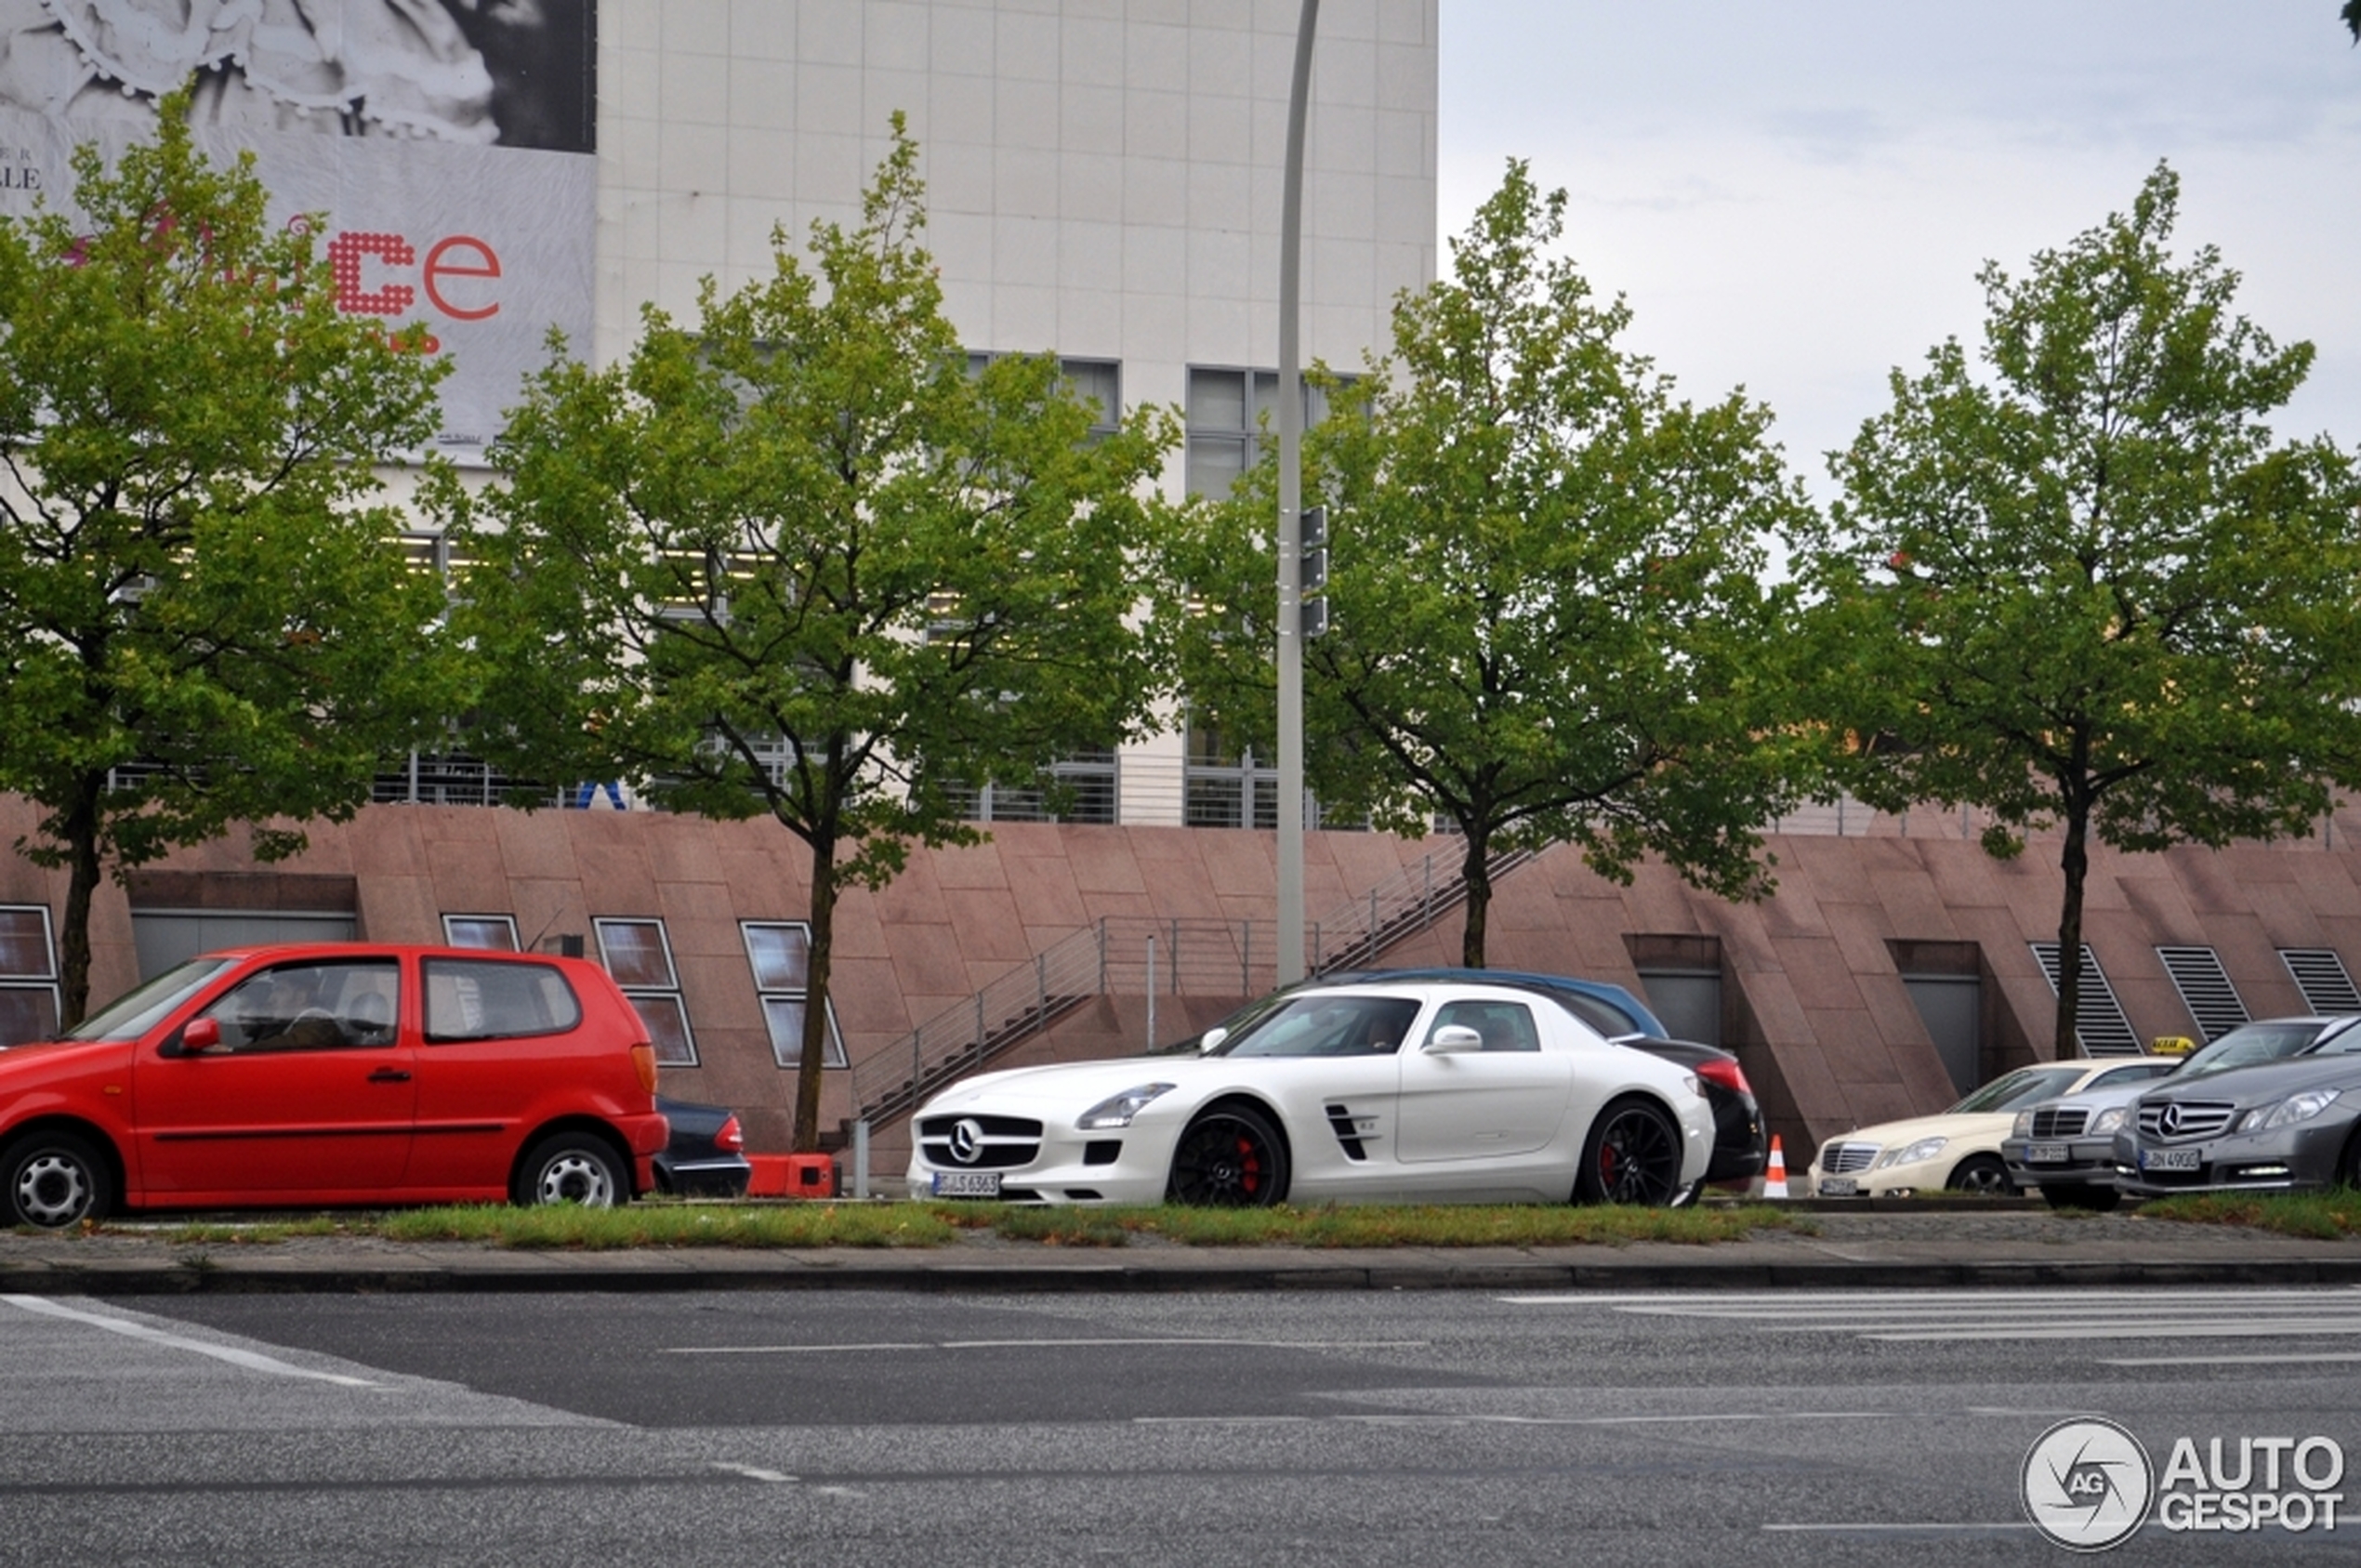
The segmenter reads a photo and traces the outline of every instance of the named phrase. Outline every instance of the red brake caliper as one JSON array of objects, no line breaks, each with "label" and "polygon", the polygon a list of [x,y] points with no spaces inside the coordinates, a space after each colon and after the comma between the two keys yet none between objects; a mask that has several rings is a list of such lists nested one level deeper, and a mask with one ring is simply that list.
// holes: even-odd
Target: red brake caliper
[{"label": "red brake caliper", "polygon": [[1240,1181],[1243,1190],[1250,1194],[1259,1190],[1260,1179],[1260,1165],[1256,1147],[1251,1140],[1242,1135],[1238,1140],[1241,1173]]}]

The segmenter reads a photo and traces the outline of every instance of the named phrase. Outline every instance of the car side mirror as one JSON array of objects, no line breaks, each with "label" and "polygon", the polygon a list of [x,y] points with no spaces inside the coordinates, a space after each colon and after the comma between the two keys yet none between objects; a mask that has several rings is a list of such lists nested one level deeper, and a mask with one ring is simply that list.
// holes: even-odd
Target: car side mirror
[{"label": "car side mirror", "polygon": [[1225,1026],[1215,1026],[1205,1033],[1196,1045],[1200,1054],[1208,1054],[1229,1037],[1229,1032]]},{"label": "car side mirror", "polygon": [[178,1055],[194,1054],[219,1048],[221,1041],[220,1027],[218,1020],[207,1017],[193,1021],[181,1031],[177,1048],[171,1054]]},{"label": "car side mirror", "polygon": [[1483,1051],[1484,1048],[1483,1036],[1476,1029],[1463,1025],[1445,1025],[1433,1031],[1423,1048],[1429,1054],[1456,1054]]}]

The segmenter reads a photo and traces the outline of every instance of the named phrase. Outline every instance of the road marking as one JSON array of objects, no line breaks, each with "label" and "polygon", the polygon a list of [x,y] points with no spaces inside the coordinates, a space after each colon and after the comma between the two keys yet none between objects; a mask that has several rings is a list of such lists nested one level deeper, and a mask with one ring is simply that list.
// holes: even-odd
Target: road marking
[{"label": "road marking", "polygon": [[1798,1533],[1919,1533],[1941,1532],[1958,1533],[2031,1530],[2036,1527],[2026,1521],[1979,1523],[1929,1522],[1764,1522],[1761,1528],[1767,1532]]},{"label": "road marking", "polygon": [[2133,1358],[2100,1358],[2100,1364],[2121,1366],[2193,1366],[2298,1364],[2361,1362],[2361,1352],[2304,1353]]},{"label": "road marking", "polygon": [[793,1483],[798,1479],[795,1476],[757,1467],[718,1461],[711,1464],[714,1469],[752,1480],[771,1483]]},{"label": "road marking", "polygon": [[[1547,1293],[1497,1298],[1505,1304],[1546,1307],[1582,1306],[1630,1316],[1725,1323],[1765,1333],[1839,1334],[1880,1343],[2084,1341],[2146,1339],[2361,1337],[2361,1289],[2346,1285],[2245,1291],[2221,1288],[1983,1291],[1972,1288],[1880,1292],[1616,1294]],[[2213,1357],[2154,1362],[2153,1364],[2208,1364]]]},{"label": "road marking", "polygon": [[1285,1340],[1225,1337],[1104,1337],[1044,1339],[984,1339],[928,1342],[868,1342],[843,1344],[787,1344],[744,1346],[687,1346],[660,1348],[661,1353],[690,1355],[787,1354],[806,1353],[1128,1347],[1196,1347],[1291,1350],[1385,1350],[1426,1348],[1431,1340]]},{"label": "road marking", "polygon": [[70,1308],[44,1298],[21,1295],[6,1295],[1,1299],[25,1311],[70,1320],[151,1343],[204,1355],[251,1370],[277,1376],[321,1381],[342,1387],[381,1389],[389,1385],[367,1379],[299,1367],[254,1351],[184,1337],[142,1324]]}]

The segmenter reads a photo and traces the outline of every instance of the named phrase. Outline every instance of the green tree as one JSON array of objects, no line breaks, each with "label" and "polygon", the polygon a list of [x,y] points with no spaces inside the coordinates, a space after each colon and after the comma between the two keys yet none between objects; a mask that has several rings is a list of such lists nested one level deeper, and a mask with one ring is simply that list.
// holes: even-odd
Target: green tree
[{"label": "green tree", "polygon": [[650,309],[629,357],[602,371],[561,357],[533,382],[495,455],[508,481],[477,498],[444,491],[479,567],[466,581],[459,615],[491,672],[476,745],[536,778],[635,778],[669,806],[726,819],[767,815],[803,841],[811,865],[810,968],[793,1134],[798,1152],[816,1148],[835,906],[844,885],[881,886],[902,868],[908,843],[971,842],[981,836],[958,815],[958,787],[1033,780],[1062,754],[1123,739],[1144,710],[1150,668],[1126,617],[1135,596],[1127,554],[1139,541],[1148,505],[1137,497],[1174,439],[1169,415],[1138,411],[1094,442],[1092,408],[1071,392],[1049,356],[1000,358],[971,377],[926,250],[916,148],[895,117],[893,148],[864,198],[859,226],[813,225],[807,266],[774,231],[775,270],[724,298],[708,279],[693,327]]},{"label": "green tree", "polygon": [[2001,856],[2021,851],[2027,829],[2063,826],[2057,1050],[2072,1054],[2089,841],[2134,851],[2302,833],[2331,805],[2331,785],[2361,776],[2361,639],[2354,622],[2361,561],[2354,463],[2325,438],[2276,445],[2262,416],[2288,402],[2313,362],[2310,344],[2279,347],[2231,307],[2237,281],[2210,246],[2178,263],[2170,253],[2179,180],[2160,165],[2130,207],[2058,250],[2039,252],[2022,279],[1987,263],[1982,376],[1955,339],[1933,349],[1922,376],[1892,375],[1893,404],[1830,461],[1845,493],[1807,571],[1820,587],[1833,720],[1863,739],[1853,760],[1853,787],[1873,804],[1972,803],[1994,815],[1985,846]]},{"label": "green tree", "polygon": [[[1562,232],[1564,193],[1540,194],[1523,162],[1510,162],[1504,182],[1451,245],[1453,275],[1396,302],[1392,352],[1350,386],[1320,374],[1334,408],[1305,438],[1305,496],[1326,503],[1330,541],[1329,629],[1304,645],[1306,775],[1326,813],[1369,811],[1378,826],[1419,835],[1439,816],[1462,832],[1468,903],[1462,962],[1484,964],[1489,857],[1508,848],[1570,840],[1602,873],[1628,881],[1634,862],[1653,851],[1703,886],[1737,897],[1768,888],[1758,831],[1792,797],[1791,771],[1803,754],[1787,740],[1771,670],[1787,596],[1766,584],[1765,537],[1789,531],[1805,506],[1768,437],[1769,411],[1736,393],[1703,409],[1675,399],[1669,380],[1616,343],[1630,317],[1622,300],[1601,305],[1573,264],[1548,253]],[[1249,736],[1271,733],[1275,464],[1267,458],[1223,502],[1194,507],[1162,561],[1163,626],[1197,711]]]},{"label": "green tree", "polygon": [[64,1021],[77,1022],[88,1006],[90,902],[99,881],[248,822],[257,855],[275,859],[302,846],[301,820],[347,817],[365,799],[376,766],[455,696],[430,635],[443,599],[404,567],[395,511],[372,502],[376,467],[432,438],[439,365],[379,323],[342,316],[310,224],[271,228],[248,159],[218,168],[191,146],[185,93],[166,101],[154,141],[130,147],[111,170],[89,146],[74,154],[76,215],[45,209],[0,228],[0,786],[32,798],[44,813],[19,850],[70,874],[60,937]]}]

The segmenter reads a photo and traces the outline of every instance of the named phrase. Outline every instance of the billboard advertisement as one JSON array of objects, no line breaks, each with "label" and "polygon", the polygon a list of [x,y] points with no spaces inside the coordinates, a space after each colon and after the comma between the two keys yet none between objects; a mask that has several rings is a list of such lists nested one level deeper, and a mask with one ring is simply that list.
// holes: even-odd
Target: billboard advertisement
[{"label": "billboard advertisement", "polygon": [[29,215],[37,201],[71,207],[73,148],[90,142],[110,152],[152,133],[158,98],[194,79],[193,128],[207,153],[222,161],[251,149],[278,221],[318,222],[344,310],[399,323],[420,322],[455,368],[443,387],[442,452],[462,464],[480,461],[527,373],[546,362],[546,336],[553,325],[587,351],[592,327],[597,171],[595,150],[595,0],[0,0],[0,214]]}]

